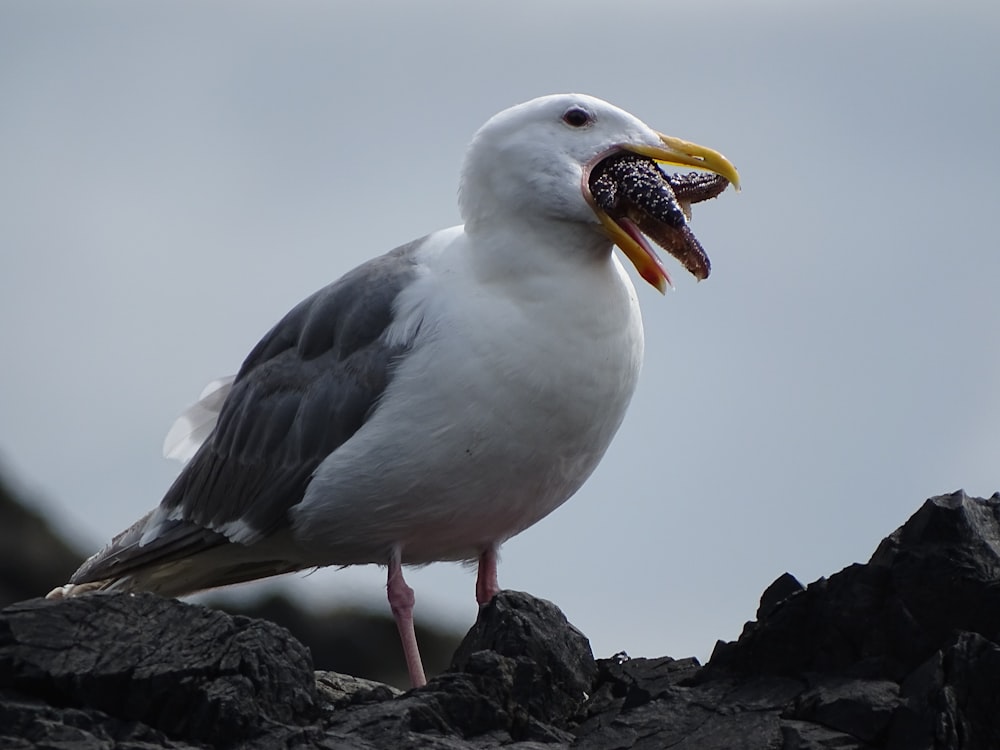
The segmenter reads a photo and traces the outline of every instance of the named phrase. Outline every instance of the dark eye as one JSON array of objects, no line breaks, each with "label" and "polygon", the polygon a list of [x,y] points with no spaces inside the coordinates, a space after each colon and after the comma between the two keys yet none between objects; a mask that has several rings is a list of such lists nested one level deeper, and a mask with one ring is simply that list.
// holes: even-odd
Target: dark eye
[{"label": "dark eye", "polygon": [[592,120],[590,113],[579,107],[572,107],[565,112],[562,117],[563,122],[573,127],[578,128],[588,125]]}]

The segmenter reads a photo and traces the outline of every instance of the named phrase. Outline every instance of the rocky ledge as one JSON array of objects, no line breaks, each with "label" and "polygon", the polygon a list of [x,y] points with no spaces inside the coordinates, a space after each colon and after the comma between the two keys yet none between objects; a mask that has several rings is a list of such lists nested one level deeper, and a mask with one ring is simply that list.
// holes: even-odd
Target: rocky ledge
[{"label": "rocky ledge", "polygon": [[147,595],[98,595],[59,602],[34,599],[10,606],[0,613],[0,746],[14,748],[487,748],[634,748],[717,749],[1000,748],[1000,496],[980,500],[959,493],[930,499],[906,524],[882,542],[867,565],[855,565],[805,588],[787,573],[765,591],[756,617],[735,643],[719,643],[706,666],[692,659],[614,657],[595,661],[586,638],[552,604],[518,592],[503,592],[485,610],[456,653],[450,669],[421,689],[403,693],[381,684],[313,670],[308,650],[277,625]]}]

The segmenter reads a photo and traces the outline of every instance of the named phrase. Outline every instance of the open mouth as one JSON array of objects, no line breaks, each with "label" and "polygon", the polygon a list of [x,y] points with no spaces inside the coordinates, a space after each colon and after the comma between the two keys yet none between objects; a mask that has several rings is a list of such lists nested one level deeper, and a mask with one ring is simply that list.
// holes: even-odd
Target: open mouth
[{"label": "open mouth", "polygon": [[599,218],[611,237],[633,261],[641,275],[656,286],[660,275],[670,284],[669,277],[648,241],[647,237],[672,255],[693,275],[700,280],[707,278],[711,269],[710,259],[688,225],[691,204],[714,198],[723,192],[730,183],[720,174],[692,173],[681,175],[666,175],[652,158],[623,150],[615,152],[593,165],[586,182],[590,200]]}]

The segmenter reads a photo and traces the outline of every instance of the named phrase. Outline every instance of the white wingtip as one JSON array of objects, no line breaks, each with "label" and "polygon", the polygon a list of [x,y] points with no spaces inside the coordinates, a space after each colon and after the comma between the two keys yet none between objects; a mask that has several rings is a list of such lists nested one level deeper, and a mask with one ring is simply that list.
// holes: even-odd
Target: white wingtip
[{"label": "white wingtip", "polygon": [[164,440],[163,453],[165,457],[186,463],[190,460],[214,429],[221,409],[231,389],[235,376],[229,376],[212,381],[203,390],[198,401],[187,409],[172,425]]}]

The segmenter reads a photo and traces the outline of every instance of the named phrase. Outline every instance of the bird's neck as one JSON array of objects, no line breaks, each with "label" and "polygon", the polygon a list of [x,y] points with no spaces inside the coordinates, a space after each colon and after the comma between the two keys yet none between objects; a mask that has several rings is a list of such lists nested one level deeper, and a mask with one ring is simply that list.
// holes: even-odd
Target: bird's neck
[{"label": "bird's neck", "polygon": [[466,223],[465,232],[470,241],[465,250],[479,277],[485,280],[504,278],[514,280],[520,277],[535,278],[541,275],[554,275],[563,277],[580,273],[604,272],[609,266],[612,244],[600,231],[597,225],[538,217],[508,216],[495,216]]}]

